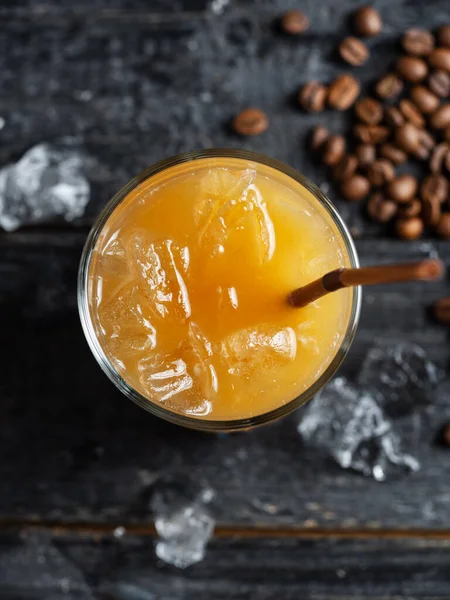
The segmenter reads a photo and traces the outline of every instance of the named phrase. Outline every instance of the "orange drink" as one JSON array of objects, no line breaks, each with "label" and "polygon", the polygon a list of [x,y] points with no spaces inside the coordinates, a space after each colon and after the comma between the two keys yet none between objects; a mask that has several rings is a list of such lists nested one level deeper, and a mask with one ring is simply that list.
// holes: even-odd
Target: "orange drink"
[{"label": "orange drink", "polygon": [[335,371],[350,343],[358,317],[360,294],[359,288],[341,290],[300,309],[288,304],[288,293],[333,269],[357,265],[356,255],[348,232],[330,203],[320,192],[289,167],[252,153],[223,150],[192,153],[155,165],[125,187],[103,211],[87,242],[80,269],[80,311],[86,335],[100,364],[121,390],[148,410],[178,423],[204,429],[236,429],[261,423],[285,414],[312,396]]}]

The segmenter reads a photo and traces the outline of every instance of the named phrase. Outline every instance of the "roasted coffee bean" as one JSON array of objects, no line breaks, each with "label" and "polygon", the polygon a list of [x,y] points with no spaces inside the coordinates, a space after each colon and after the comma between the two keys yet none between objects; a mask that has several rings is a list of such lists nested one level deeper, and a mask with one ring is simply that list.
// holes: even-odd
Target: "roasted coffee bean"
[{"label": "roasted coffee bean", "polygon": [[445,128],[442,133],[443,138],[445,141],[450,143],[450,126],[449,126]]},{"label": "roasted coffee bean", "polygon": [[448,126],[450,126],[450,103],[445,103],[440,106],[431,116],[429,121],[431,126],[436,129],[444,129]]},{"label": "roasted coffee bean", "polygon": [[384,115],[384,120],[387,125],[394,127],[399,127],[405,123],[405,118],[401,112],[397,107],[390,106],[390,107],[385,108]]},{"label": "roasted coffee bean", "polygon": [[344,61],[353,66],[360,66],[364,64],[369,57],[369,51],[366,45],[360,39],[353,37],[346,37],[341,42],[339,46],[339,54]]},{"label": "roasted coffee bean", "polygon": [[445,71],[450,73],[450,48],[435,48],[429,56],[429,63],[431,67]]},{"label": "roasted coffee bean", "polygon": [[369,181],[373,186],[377,186],[379,187],[384,185],[393,179],[395,175],[394,165],[387,159],[378,159],[369,167],[368,172],[368,177]]},{"label": "roasted coffee bean", "polygon": [[311,136],[311,149],[316,152],[320,149],[328,138],[329,134],[328,129],[321,125],[317,125],[313,130]]},{"label": "roasted coffee bean", "polygon": [[402,38],[402,48],[409,54],[417,56],[428,56],[434,48],[435,44],[434,36],[428,31],[420,29],[412,28],[405,33]]},{"label": "roasted coffee bean", "polygon": [[369,194],[370,188],[370,184],[367,178],[366,178],[361,175],[355,174],[350,178],[344,181],[341,186],[341,190],[342,194],[347,200],[352,201],[360,201]]},{"label": "roasted coffee bean", "polygon": [[423,217],[425,224],[429,226],[433,226],[437,225],[440,219],[441,213],[441,204],[437,198],[428,198],[422,202],[422,211]]},{"label": "roasted coffee bean", "polygon": [[402,99],[399,104],[400,109],[406,120],[412,123],[419,128],[425,126],[425,120],[417,107],[410,100],[406,99]]},{"label": "roasted coffee bean", "polygon": [[376,9],[369,5],[367,6],[363,6],[354,13],[354,26],[357,33],[361,36],[372,37],[378,35],[382,29],[382,21],[380,15]]},{"label": "roasted coffee bean", "polygon": [[450,212],[442,214],[438,223],[436,227],[436,231],[439,236],[444,239],[450,239]]},{"label": "roasted coffee bean", "polygon": [[[450,151],[448,152],[447,153],[445,159],[445,166],[446,170],[450,173]],[[449,189],[450,187],[450,181],[449,183]]]},{"label": "roasted coffee bean", "polygon": [[376,145],[385,141],[389,136],[389,129],[383,126],[379,125],[354,125],[353,132],[356,138],[366,144],[374,144]]},{"label": "roasted coffee bean", "polygon": [[360,168],[364,169],[368,167],[375,161],[376,157],[376,150],[374,145],[368,144],[358,144],[355,148],[355,154]]},{"label": "roasted coffee bean", "polygon": [[450,25],[443,25],[438,29],[437,34],[438,45],[441,46],[446,47],[450,47]]},{"label": "roasted coffee bean", "polygon": [[401,56],[396,63],[396,70],[399,75],[408,82],[415,83],[422,81],[426,76],[428,72],[428,67],[424,60],[417,57],[407,56]]},{"label": "roasted coffee bean", "polygon": [[379,192],[370,195],[367,204],[367,212],[371,219],[378,222],[385,223],[393,219],[393,218],[397,213],[398,209],[398,205],[391,200],[387,199]]},{"label": "roasted coffee bean", "polygon": [[439,104],[439,98],[434,94],[427,88],[423,86],[414,86],[411,90],[410,95],[411,99],[420,111],[424,114],[429,114],[433,112],[438,108]]},{"label": "roasted coffee bean", "polygon": [[291,10],[284,14],[280,21],[281,29],[286,33],[290,35],[298,35],[303,33],[309,29],[310,23],[308,18],[305,14],[298,10]]},{"label": "roasted coffee bean", "polygon": [[450,74],[442,70],[436,70],[431,73],[428,79],[428,83],[430,90],[438,96],[442,98],[447,98],[450,94]]},{"label": "roasted coffee bean", "polygon": [[404,164],[407,160],[407,155],[404,151],[390,143],[385,143],[380,146],[379,152],[380,156],[389,160],[396,165]]},{"label": "roasted coffee bean", "polygon": [[269,123],[267,115],[261,110],[257,108],[248,108],[240,113],[233,119],[232,126],[235,132],[244,136],[253,136],[261,134],[267,130]]},{"label": "roasted coffee bean", "polygon": [[350,154],[343,157],[339,163],[334,167],[333,172],[333,176],[335,180],[340,181],[344,181],[348,179],[354,175],[358,166],[358,162],[356,156],[352,154]]},{"label": "roasted coffee bean", "polygon": [[383,110],[382,106],[380,102],[372,98],[364,98],[355,103],[355,113],[358,118],[365,123],[369,125],[376,125],[382,120],[383,114]]},{"label": "roasted coffee bean", "polygon": [[395,224],[395,229],[398,236],[402,239],[409,240],[413,240],[418,239],[422,235],[424,226],[422,220],[418,217],[411,218],[402,218],[397,220]]},{"label": "roasted coffee bean", "polygon": [[412,123],[407,123],[402,126],[396,129],[395,134],[395,141],[398,146],[403,150],[408,153],[414,153],[418,149],[419,145],[419,134],[418,130]]},{"label": "roasted coffee bean", "polygon": [[298,100],[301,107],[308,112],[320,112],[324,110],[327,96],[327,90],[326,86],[316,81],[310,81],[303,86],[299,91],[298,96]]},{"label": "roasted coffee bean", "polygon": [[435,146],[430,159],[430,170],[434,173],[441,173],[444,167],[448,155],[450,158],[450,145],[446,141]]},{"label": "roasted coffee bean", "polygon": [[413,198],[408,204],[399,205],[398,214],[400,218],[409,218],[416,217],[420,215],[422,211],[422,203],[417,198]]},{"label": "roasted coffee bean", "polygon": [[[440,322],[444,324],[450,324],[450,297],[444,297],[435,302],[433,306],[433,313],[435,318]],[[444,428],[443,435],[443,441],[447,444],[445,445],[450,445],[450,423]]]},{"label": "roasted coffee bean", "polygon": [[344,74],[335,79],[331,84],[329,89],[328,100],[330,106],[338,110],[346,110],[354,103],[358,96],[360,91],[360,84],[352,75]]},{"label": "roasted coffee bean", "polygon": [[427,160],[429,157],[435,145],[435,141],[433,137],[427,130],[423,129],[418,129],[419,143],[418,147],[414,153],[416,157],[422,160]]},{"label": "roasted coffee bean", "polygon": [[398,175],[398,176],[388,183],[387,190],[388,196],[397,202],[402,203],[406,203],[412,200],[412,199],[416,194],[418,186],[417,179],[411,175],[407,174]]},{"label": "roasted coffee bean", "polygon": [[346,146],[345,140],[342,135],[330,135],[324,145],[324,150],[322,159],[325,164],[329,166],[334,166],[338,164],[342,159],[344,155]]},{"label": "roasted coffee bean", "polygon": [[424,202],[431,199],[443,203],[447,199],[448,191],[448,182],[446,178],[439,174],[430,174],[421,182],[420,193],[421,197]]},{"label": "roasted coffee bean", "polygon": [[389,73],[380,79],[375,86],[375,90],[378,96],[384,99],[391,99],[395,98],[402,92],[403,88],[403,82],[395,74]]}]

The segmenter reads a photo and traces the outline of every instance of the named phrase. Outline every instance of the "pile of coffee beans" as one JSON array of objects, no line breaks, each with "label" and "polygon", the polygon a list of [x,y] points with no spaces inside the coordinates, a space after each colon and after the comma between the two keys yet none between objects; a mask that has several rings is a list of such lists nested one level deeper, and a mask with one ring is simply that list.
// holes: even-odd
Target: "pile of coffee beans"
[{"label": "pile of coffee beans", "polygon": [[[445,239],[450,239],[450,101],[450,24],[440,27],[435,37],[431,32],[412,28],[403,35],[400,43],[405,54],[398,58],[392,70],[375,83],[372,96],[360,97],[360,84],[354,76],[347,74],[341,75],[328,86],[316,81],[307,84],[299,91],[299,104],[308,112],[322,111],[327,105],[339,111],[353,107],[354,121],[350,132],[344,136],[330,132],[322,125],[315,128],[311,136],[311,148],[330,169],[330,173],[343,197],[352,203],[367,199],[367,214],[374,221],[393,224],[393,230],[399,238],[412,240],[419,238],[426,229]],[[339,55],[352,66],[361,66],[368,58],[369,50],[359,38],[347,37],[339,44]],[[371,7],[365,7],[357,11],[354,20],[356,32],[360,35],[373,36],[381,31],[382,23],[377,11]],[[419,178],[404,171],[404,166],[416,162],[422,163],[423,176]]]}]

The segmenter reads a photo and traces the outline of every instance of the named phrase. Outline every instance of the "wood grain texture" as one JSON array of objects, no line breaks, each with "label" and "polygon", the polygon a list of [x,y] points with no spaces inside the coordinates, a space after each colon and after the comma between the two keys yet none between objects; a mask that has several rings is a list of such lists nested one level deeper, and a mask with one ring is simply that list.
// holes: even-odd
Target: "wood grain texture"
[{"label": "wood grain texture", "polygon": [[155,558],[152,538],[127,535],[119,541],[110,536],[95,540],[74,535],[52,536],[43,532],[19,536],[13,533],[0,535],[0,599],[5,600],[171,600],[249,599],[312,600],[354,599],[391,600],[406,598],[410,600],[447,599],[450,582],[450,543],[431,539],[427,540],[381,541],[267,539],[250,540],[216,539],[209,544],[206,560],[183,571],[165,565]]},{"label": "wood grain texture", "polygon": [[[206,480],[219,493],[214,511],[220,523],[299,526],[398,528],[449,528],[450,470],[448,451],[435,443],[439,428],[450,416],[448,387],[436,395],[424,421],[419,457],[423,469],[407,479],[381,484],[339,468],[318,451],[303,446],[295,428],[302,410],[273,425],[245,433],[228,435],[208,435],[181,429],[150,416],[121,396],[96,365],[81,331],[76,310],[76,269],[85,235],[64,233],[20,233],[1,237],[0,320],[3,343],[8,350],[4,359],[0,411],[0,477],[5,491],[0,496],[0,517],[127,523],[152,523],[150,505],[154,482],[164,473],[189,472],[194,478]],[[354,346],[341,372],[351,374],[357,370],[365,351],[377,337],[394,343],[399,340],[421,343],[440,367],[445,368],[449,357],[448,331],[429,320],[426,308],[438,297],[450,293],[447,280],[433,284],[414,283],[373,288],[365,294],[361,322]],[[411,244],[383,241],[359,241],[358,248],[363,263],[379,260],[399,261],[428,256],[432,246],[423,242]],[[450,261],[450,248],[444,242],[433,246],[448,265]]]}]

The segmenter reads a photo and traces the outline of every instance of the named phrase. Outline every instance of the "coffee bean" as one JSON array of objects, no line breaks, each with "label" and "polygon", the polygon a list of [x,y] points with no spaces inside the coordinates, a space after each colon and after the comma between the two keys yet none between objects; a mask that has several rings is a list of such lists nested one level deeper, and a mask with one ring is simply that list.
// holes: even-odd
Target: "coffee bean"
[{"label": "coffee bean", "polygon": [[390,221],[397,214],[398,206],[393,200],[385,199],[381,193],[377,192],[370,196],[367,203],[367,211],[372,220],[383,223]]},{"label": "coffee bean", "polygon": [[338,164],[342,159],[344,155],[346,145],[344,137],[341,135],[331,135],[325,143],[324,147],[324,151],[322,159],[324,163],[329,166],[334,166]]},{"label": "coffee bean", "polygon": [[315,153],[320,149],[328,138],[329,134],[328,129],[323,126],[319,125],[313,129],[311,136],[311,148]]},{"label": "coffee bean", "polygon": [[396,69],[398,74],[404,79],[412,83],[416,83],[422,81],[426,76],[428,72],[428,67],[424,60],[416,57],[408,56],[401,56],[396,63]]},{"label": "coffee bean", "polygon": [[361,175],[355,174],[350,178],[344,181],[341,186],[341,191],[344,198],[350,201],[360,201],[369,194],[370,188],[370,184],[367,178],[366,178]]},{"label": "coffee bean", "polygon": [[385,143],[380,146],[379,152],[380,156],[389,160],[395,165],[399,165],[405,163],[407,159],[407,155],[404,151],[390,143]]},{"label": "coffee bean", "polygon": [[406,120],[412,123],[419,128],[425,126],[425,120],[419,110],[410,100],[406,99],[402,99],[399,104],[400,109]]},{"label": "coffee bean", "polygon": [[389,129],[383,126],[377,125],[355,125],[353,128],[353,132],[356,138],[366,144],[378,144],[384,142],[389,136]]},{"label": "coffee bean", "polygon": [[395,141],[398,146],[403,150],[408,153],[414,153],[418,149],[419,145],[419,134],[418,130],[412,123],[407,123],[400,127],[395,130]]},{"label": "coffee bean", "polygon": [[[445,166],[446,170],[450,173],[450,151],[448,151],[445,158]],[[450,181],[449,183],[449,188],[450,186]]]},{"label": "coffee bean", "polygon": [[354,175],[358,166],[358,162],[356,156],[352,154],[350,154],[343,157],[339,163],[334,167],[333,172],[333,176],[335,180],[340,181],[344,181],[348,179]]},{"label": "coffee bean", "polygon": [[385,108],[384,115],[384,120],[387,125],[394,127],[399,127],[405,123],[405,119],[403,115],[398,108],[392,106]]},{"label": "coffee bean", "polygon": [[433,197],[434,198],[428,198],[422,202],[422,206],[423,218],[426,225],[431,226],[436,226],[440,220],[441,214],[441,204],[437,198]]},{"label": "coffee bean", "polygon": [[436,227],[436,231],[439,236],[444,239],[450,239],[450,212],[442,214],[438,223]]},{"label": "coffee bean", "polygon": [[397,220],[395,224],[395,229],[398,236],[402,239],[409,240],[413,240],[418,239],[422,235],[424,226],[422,220],[418,217],[411,218],[402,218]]},{"label": "coffee bean", "polygon": [[280,21],[281,29],[286,33],[290,35],[298,35],[303,33],[309,28],[310,24],[308,17],[305,14],[298,10],[291,10],[284,14]]},{"label": "coffee bean", "polygon": [[449,126],[445,128],[442,133],[443,138],[445,141],[450,143],[450,126]]},{"label": "coffee bean", "polygon": [[361,36],[372,37],[378,35],[382,29],[382,21],[380,15],[376,9],[371,6],[363,6],[354,13],[354,26],[357,33]]},{"label": "coffee bean", "polygon": [[450,25],[443,25],[438,29],[437,34],[437,38],[439,46],[450,47]]},{"label": "coffee bean", "polygon": [[326,86],[316,81],[310,81],[303,86],[299,91],[298,96],[298,100],[301,107],[308,112],[320,112],[324,110],[327,94],[327,90]]},{"label": "coffee bean", "polygon": [[428,200],[435,200],[442,204],[447,199],[448,191],[448,182],[446,178],[439,174],[433,174],[428,176],[421,182],[420,193],[421,197],[424,202]]},{"label": "coffee bean", "polygon": [[253,136],[261,134],[267,130],[269,123],[267,115],[261,110],[257,108],[248,108],[243,111],[234,117],[232,124],[234,131],[240,135],[247,136]]},{"label": "coffee bean", "polygon": [[368,174],[368,178],[370,183],[374,186],[383,186],[394,178],[395,174],[394,166],[389,160],[385,159],[378,159],[369,167]]},{"label": "coffee bean", "polygon": [[411,99],[420,111],[424,114],[429,114],[433,112],[438,108],[439,104],[439,98],[424,86],[414,86],[411,90],[410,95]]},{"label": "coffee bean", "polygon": [[376,157],[376,153],[375,146],[370,144],[358,144],[355,148],[355,154],[360,168],[364,169],[368,167],[375,161]]},{"label": "coffee bean", "polygon": [[428,83],[430,90],[438,96],[442,98],[447,98],[450,94],[450,74],[442,70],[436,70],[431,73],[428,79]]},{"label": "coffee bean", "polygon": [[403,83],[395,74],[389,73],[380,79],[375,86],[375,90],[378,96],[384,99],[391,99],[395,98],[402,92],[403,88]]},{"label": "coffee bean", "polygon": [[398,210],[398,214],[400,218],[409,218],[416,217],[420,215],[422,211],[422,203],[416,197],[406,204],[400,205]]},{"label": "coffee bean", "polygon": [[[444,297],[435,302],[433,306],[433,313],[435,318],[440,322],[447,325],[450,324],[450,297]],[[443,435],[443,441],[447,444],[445,445],[450,445],[450,423],[444,428]]]},{"label": "coffee bean", "polygon": [[402,38],[402,48],[409,54],[419,56],[424,56],[429,55],[434,48],[435,44],[434,36],[428,31],[414,28],[407,31]]},{"label": "coffee bean", "polygon": [[418,184],[417,179],[411,175],[407,174],[398,175],[398,176],[388,183],[387,190],[388,196],[397,202],[402,203],[408,203],[416,195]]},{"label": "coffee bean", "polygon": [[361,66],[369,59],[369,51],[366,45],[360,40],[354,37],[346,37],[341,42],[339,46],[339,54],[344,61],[353,66]]},{"label": "coffee bean", "polygon": [[430,157],[431,152],[435,145],[435,141],[433,137],[427,130],[423,129],[418,129],[419,144],[414,154],[418,158],[422,160],[426,160]]},{"label": "coffee bean", "polygon": [[450,145],[446,141],[435,146],[431,156],[430,163],[430,170],[434,173],[438,173],[442,171],[446,160],[448,155],[450,157]]},{"label": "coffee bean", "polygon": [[360,91],[360,84],[352,75],[344,74],[335,79],[331,84],[329,90],[328,101],[330,106],[338,110],[346,110],[354,103],[358,96]]},{"label": "coffee bean", "polygon": [[429,56],[429,63],[431,67],[445,71],[450,73],[450,48],[435,48]]},{"label": "coffee bean", "polygon": [[358,118],[365,123],[371,125],[376,125],[382,120],[383,114],[383,109],[381,103],[376,100],[372,98],[364,98],[355,103],[355,113]]},{"label": "coffee bean", "polygon": [[450,126],[450,103],[445,103],[440,106],[431,116],[429,121],[431,126],[436,129],[444,129],[448,126]]}]

